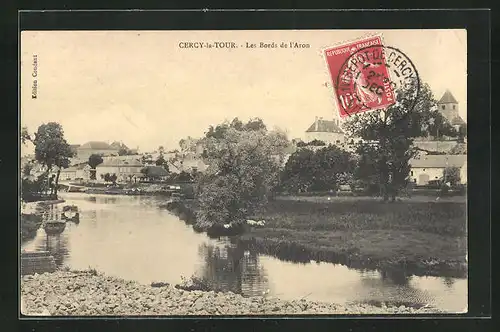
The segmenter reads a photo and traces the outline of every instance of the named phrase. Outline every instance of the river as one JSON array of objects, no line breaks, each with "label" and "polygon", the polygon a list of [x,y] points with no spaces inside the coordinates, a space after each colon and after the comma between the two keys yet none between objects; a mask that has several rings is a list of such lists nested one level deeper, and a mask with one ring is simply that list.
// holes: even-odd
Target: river
[{"label": "river", "polygon": [[65,231],[59,235],[49,236],[40,227],[34,239],[22,244],[22,249],[30,251],[51,251],[58,266],[67,266],[73,269],[86,269],[90,267],[109,275],[148,284],[155,281],[161,281],[176,284],[194,275],[208,280],[219,288],[248,296],[265,294],[287,300],[304,298],[310,300],[343,304],[358,303],[384,303],[403,304],[418,307],[426,305],[450,312],[464,312],[467,308],[467,279],[453,278],[405,276],[404,274],[387,271],[353,269],[339,264],[317,262],[303,263],[294,263],[242,249],[237,243],[226,238],[215,240],[195,231],[168,211],[159,207],[165,198],[157,197],[92,195],[76,193],[66,193],[60,196],[67,202],[54,206],[56,210],[67,204],[77,205],[80,212],[80,223],[67,222]]}]

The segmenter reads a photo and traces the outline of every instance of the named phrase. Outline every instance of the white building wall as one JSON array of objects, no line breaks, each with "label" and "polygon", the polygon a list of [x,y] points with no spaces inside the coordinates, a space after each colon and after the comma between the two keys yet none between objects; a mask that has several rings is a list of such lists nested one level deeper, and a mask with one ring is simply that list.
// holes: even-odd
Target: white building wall
[{"label": "white building wall", "polygon": [[62,181],[75,179],[77,177],[76,175],[76,171],[61,171],[59,178],[60,182],[62,179]]},{"label": "white building wall", "polygon": [[115,166],[99,166],[99,164],[96,168],[96,180],[99,181],[103,181],[102,177],[106,174],[106,173],[119,175],[119,168]]},{"label": "white building wall", "polygon": [[137,176],[142,175],[140,171],[144,166],[133,166],[129,165],[117,166],[100,166],[98,165],[96,169],[96,181],[103,181],[100,175],[104,176],[108,172],[110,175],[115,174],[117,175],[117,181],[121,181],[125,182],[130,180],[129,177],[132,176]]},{"label": "white building wall", "polygon": [[320,132],[306,132],[306,137],[305,142],[307,143],[316,139],[325,142],[328,146],[328,144],[332,144],[333,145],[343,143],[345,139],[345,135],[343,134],[338,133]]},{"label": "white building wall", "polygon": [[465,162],[463,166],[460,170],[460,179],[462,184],[467,184],[467,162]]},{"label": "white building wall", "polygon": [[424,149],[429,151],[448,152],[454,147],[458,144],[457,141],[445,141],[423,140],[415,140],[413,144],[415,146],[419,148]]},{"label": "white building wall", "polygon": [[417,185],[425,185],[429,182],[428,181],[441,179],[443,175],[444,168],[414,168],[412,167],[410,171],[410,177],[413,182],[416,182]]}]

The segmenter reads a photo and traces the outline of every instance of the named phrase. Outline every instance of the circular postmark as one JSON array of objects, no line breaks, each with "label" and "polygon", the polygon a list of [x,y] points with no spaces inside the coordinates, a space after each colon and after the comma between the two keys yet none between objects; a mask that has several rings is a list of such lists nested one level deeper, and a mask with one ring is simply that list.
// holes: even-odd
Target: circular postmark
[{"label": "circular postmark", "polygon": [[374,45],[358,49],[353,47],[350,52],[351,54],[340,67],[335,83],[335,87],[341,114],[345,116],[372,110],[384,110],[394,105],[402,105],[407,111],[411,111],[415,106],[420,90],[420,82],[417,70],[410,58],[397,48],[380,45]]}]

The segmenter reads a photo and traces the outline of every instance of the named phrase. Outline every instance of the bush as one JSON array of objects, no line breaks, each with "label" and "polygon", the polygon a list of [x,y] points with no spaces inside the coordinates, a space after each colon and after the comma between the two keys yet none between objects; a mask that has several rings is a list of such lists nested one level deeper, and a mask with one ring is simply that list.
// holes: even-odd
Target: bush
[{"label": "bush", "polygon": [[36,201],[41,199],[46,188],[43,178],[43,176],[41,176],[35,180],[31,180],[23,177],[21,184],[21,197],[23,201],[28,202]]},{"label": "bush", "polygon": [[32,214],[22,214],[21,217],[21,237],[22,241],[23,241],[34,238],[38,229],[39,229],[42,223],[42,217],[38,215]]}]

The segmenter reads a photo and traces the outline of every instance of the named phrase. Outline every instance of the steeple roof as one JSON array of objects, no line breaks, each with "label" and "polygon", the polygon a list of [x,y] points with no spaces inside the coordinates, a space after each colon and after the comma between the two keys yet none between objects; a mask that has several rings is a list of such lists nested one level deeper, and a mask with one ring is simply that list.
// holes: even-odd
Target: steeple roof
[{"label": "steeple roof", "polygon": [[441,99],[440,99],[438,103],[440,104],[447,103],[454,103],[458,104],[458,102],[449,90],[446,90],[446,91],[443,95]]}]

